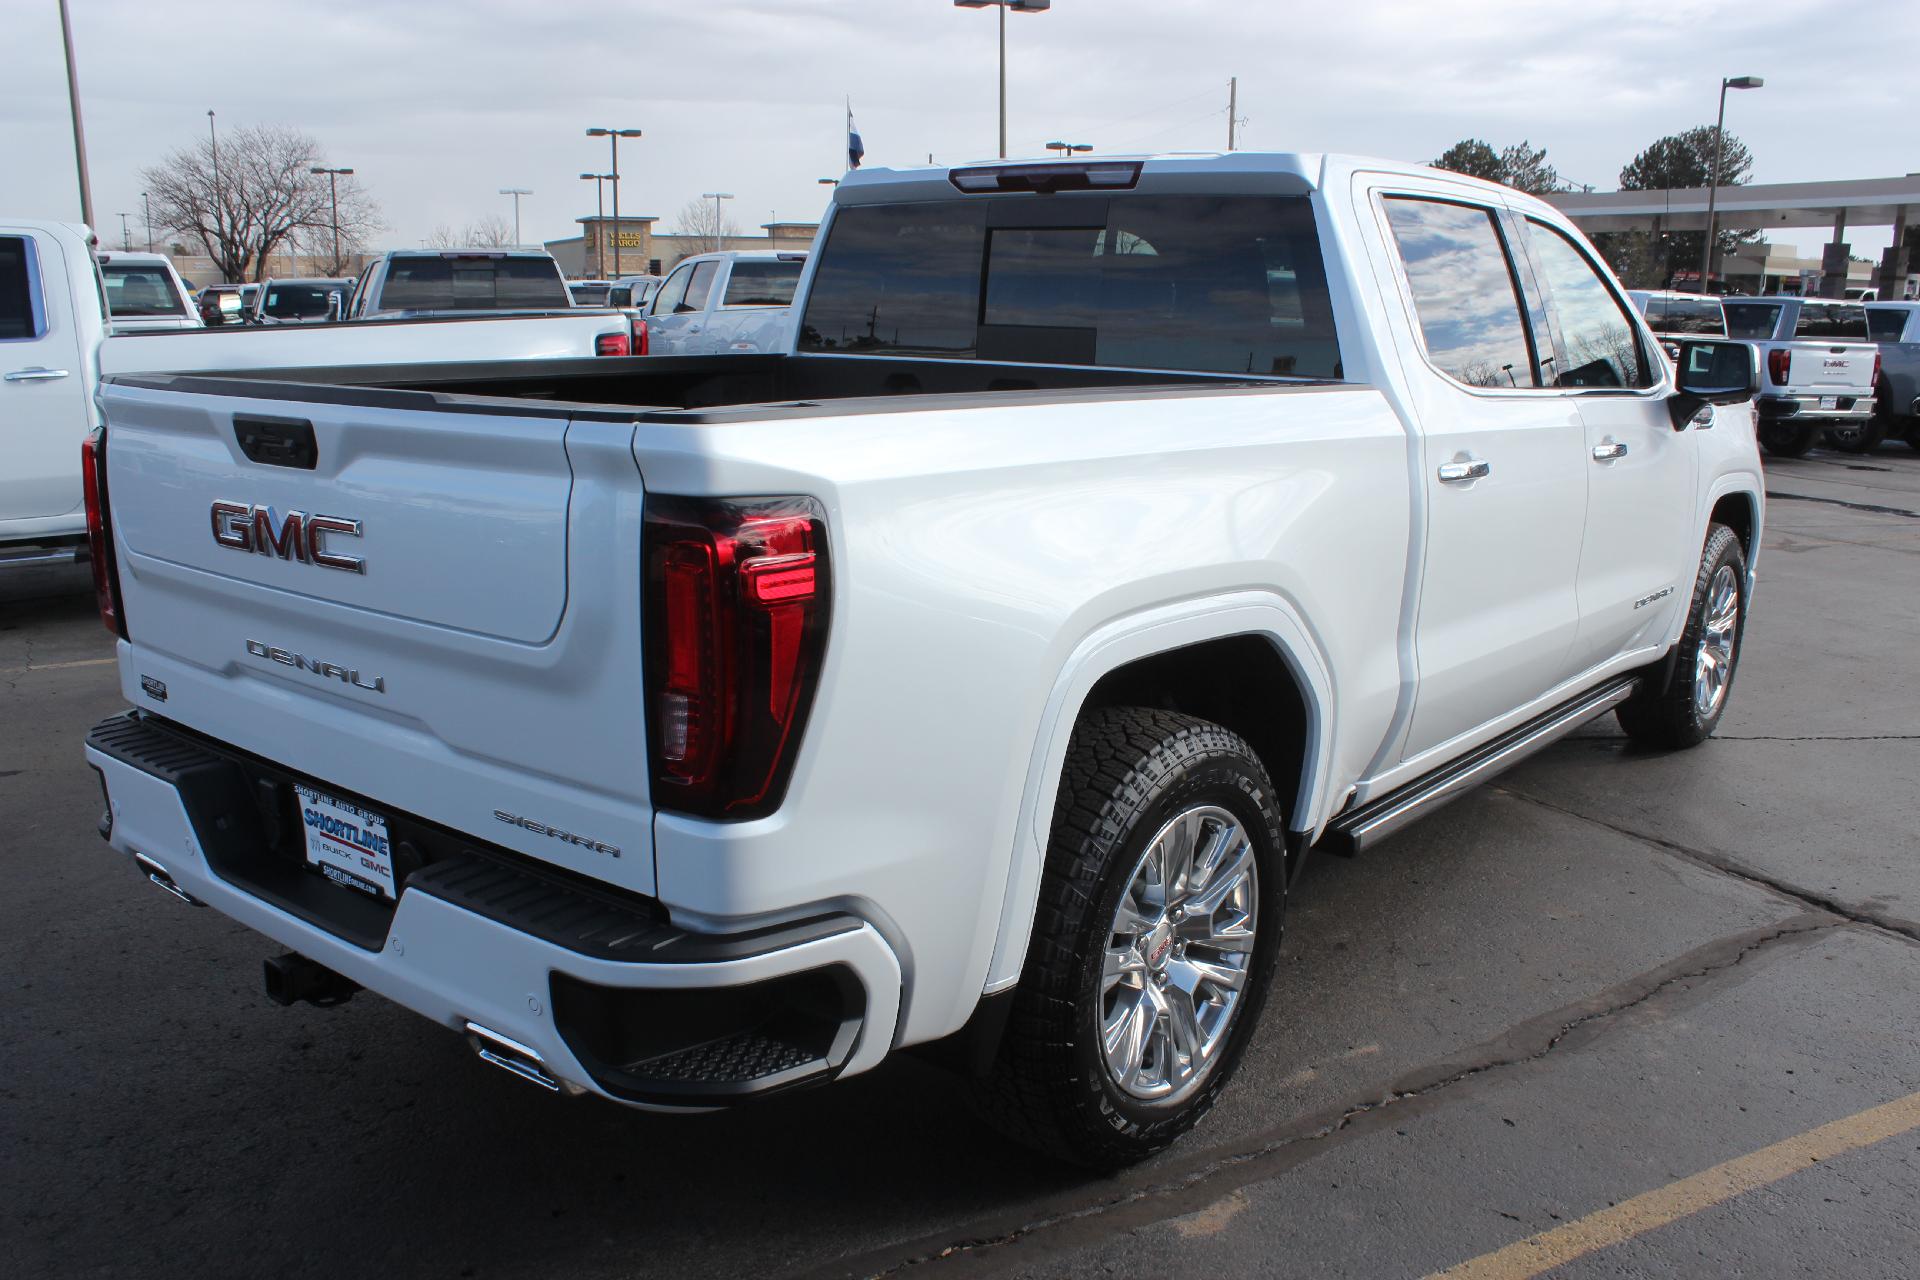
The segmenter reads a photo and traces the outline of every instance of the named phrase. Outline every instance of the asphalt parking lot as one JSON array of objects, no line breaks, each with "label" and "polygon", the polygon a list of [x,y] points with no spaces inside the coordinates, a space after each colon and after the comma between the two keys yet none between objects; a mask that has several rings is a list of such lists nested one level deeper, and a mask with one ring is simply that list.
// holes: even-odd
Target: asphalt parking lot
[{"label": "asphalt parking lot", "polygon": [[1090,1178],[1003,1144],[975,1123],[948,1077],[909,1058],[835,1088],[714,1117],[657,1117],[549,1097],[475,1061],[457,1038],[373,996],[331,1010],[274,1008],[259,991],[264,939],[149,887],[94,834],[100,793],[79,752],[86,728],[121,704],[84,575],[41,573],[0,589],[0,948],[11,991],[0,1013],[0,1223],[12,1275],[590,1277],[883,1274],[1421,1276],[1451,1268],[1483,1277],[1908,1274],[1920,1231],[1920,686],[1920,453],[1896,443],[1865,459],[1824,452],[1769,467],[1769,524],[1744,661],[1720,737],[1696,751],[1665,756],[1630,749],[1608,718],[1362,859],[1313,863],[1294,899],[1277,992],[1240,1076],[1216,1113],[1172,1153],[1117,1178]]}]

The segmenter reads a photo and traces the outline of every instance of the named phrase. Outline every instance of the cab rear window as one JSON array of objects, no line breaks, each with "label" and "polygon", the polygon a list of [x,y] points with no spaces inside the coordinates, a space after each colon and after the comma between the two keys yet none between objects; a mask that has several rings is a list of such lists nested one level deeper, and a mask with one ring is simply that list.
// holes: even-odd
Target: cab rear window
[{"label": "cab rear window", "polygon": [[1729,302],[1724,305],[1727,333],[1730,338],[1744,340],[1765,340],[1771,338],[1778,323],[1781,307],[1775,304],[1735,303]]},{"label": "cab rear window", "polygon": [[382,311],[419,311],[569,308],[572,302],[556,265],[551,259],[475,256],[395,257],[376,304]]},{"label": "cab rear window", "polygon": [[1651,329],[1660,333],[1726,336],[1726,324],[1721,304],[1709,300],[1654,297],[1650,299],[1645,313]]},{"label": "cab rear window", "polygon": [[1866,309],[1861,305],[1853,305],[1803,303],[1796,321],[1794,331],[1794,337],[1827,338],[1864,341],[1869,340]]},{"label": "cab rear window", "polygon": [[185,304],[174,286],[170,275],[163,267],[138,264],[123,264],[108,262],[101,266],[110,312],[113,316],[128,317],[185,315]]},{"label": "cab rear window", "polygon": [[798,343],[801,351],[888,354],[1324,378],[1341,377],[1339,350],[1321,252],[1308,201],[1303,197],[1138,195],[1107,199],[1067,197],[1037,205],[1023,196],[843,208],[835,215],[812,285]]}]

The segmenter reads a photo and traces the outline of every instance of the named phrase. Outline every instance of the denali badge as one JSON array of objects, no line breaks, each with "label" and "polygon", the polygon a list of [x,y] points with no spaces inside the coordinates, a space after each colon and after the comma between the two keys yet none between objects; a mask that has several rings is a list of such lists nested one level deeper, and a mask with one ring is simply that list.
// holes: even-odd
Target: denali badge
[{"label": "denali badge", "polygon": [[384,677],[376,676],[365,680],[359,671],[334,664],[310,659],[304,655],[249,639],[244,642],[248,653],[286,665],[301,668],[326,678],[334,678],[368,691],[385,694]]},{"label": "denali badge", "polygon": [[1675,588],[1670,585],[1635,601],[1634,606],[1635,610],[1643,608],[1674,593]]},{"label": "denali badge", "polygon": [[283,518],[270,506],[214,501],[211,508],[211,526],[215,542],[232,549],[293,559],[339,570],[365,573],[364,559],[326,552],[322,539],[325,534],[359,537],[363,534],[360,520],[290,511]]},{"label": "denali badge", "polygon": [[619,847],[559,829],[502,810],[494,810],[493,814],[498,821],[617,858],[622,855]]}]

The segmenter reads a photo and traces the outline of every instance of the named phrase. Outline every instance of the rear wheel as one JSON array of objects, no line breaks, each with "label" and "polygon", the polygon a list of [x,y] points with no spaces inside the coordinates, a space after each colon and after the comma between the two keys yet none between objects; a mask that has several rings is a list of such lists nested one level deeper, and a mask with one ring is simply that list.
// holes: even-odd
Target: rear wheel
[{"label": "rear wheel", "polygon": [[1700,564],[1686,625],[1664,685],[1655,684],[1656,676],[1649,673],[1634,694],[1616,710],[1617,718],[1629,737],[1646,745],[1674,748],[1696,745],[1711,735],[1723,715],[1737,667],[1744,628],[1747,582],[1744,554],[1738,536],[1726,526],[1712,524]]},{"label": "rear wheel", "polygon": [[1285,896],[1282,821],[1264,767],[1242,739],[1219,725],[1179,714],[1141,708],[1105,708],[1089,712],[1075,730],[1063,775],[1028,956],[997,1062],[980,1095],[989,1119],[1015,1139],[1080,1164],[1115,1168],[1154,1153],[1188,1130],[1208,1111],[1232,1075],[1264,1003],[1280,939]]},{"label": "rear wheel", "polygon": [[1759,442],[1766,452],[1775,456],[1795,458],[1804,456],[1813,446],[1818,431],[1813,427],[1788,421],[1770,421],[1762,420],[1758,430]]}]

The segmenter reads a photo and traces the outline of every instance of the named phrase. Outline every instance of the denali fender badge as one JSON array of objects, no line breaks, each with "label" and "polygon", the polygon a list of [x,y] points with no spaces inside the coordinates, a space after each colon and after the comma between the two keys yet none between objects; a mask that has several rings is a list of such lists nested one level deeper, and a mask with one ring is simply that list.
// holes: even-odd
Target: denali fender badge
[{"label": "denali fender badge", "polygon": [[1675,588],[1670,585],[1635,601],[1634,609],[1638,610],[1647,606],[1674,593]]},{"label": "denali fender badge", "polygon": [[165,683],[151,676],[142,675],[140,681],[142,688],[146,695],[158,701],[166,702],[168,695]]},{"label": "denali fender badge", "polygon": [[494,810],[493,815],[498,821],[617,858],[622,855],[619,847],[543,824],[531,819],[500,810]]},{"label": "denali fender badge", "polygon": [[384,677],[378,676],[364,678],[358,670],[311,659],[302,654],[248,639],[244,644],[249,654],[290,666],[306,670],[323,677],[336,679],[362,689],[381,694],[385,693]]},{"label": "denali fender badge", "polygon": [[241,551],[312,563],[320,566],[355,573],[365,573],[365,559],[328,552],[323,541],[325,534],[362,537],[362,521],[290,510],[283,518],[269,506],[215,500],[210,513],[213,538],[219,545]]}]

